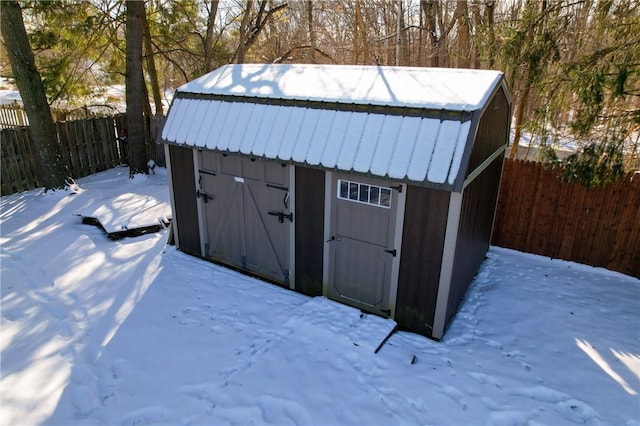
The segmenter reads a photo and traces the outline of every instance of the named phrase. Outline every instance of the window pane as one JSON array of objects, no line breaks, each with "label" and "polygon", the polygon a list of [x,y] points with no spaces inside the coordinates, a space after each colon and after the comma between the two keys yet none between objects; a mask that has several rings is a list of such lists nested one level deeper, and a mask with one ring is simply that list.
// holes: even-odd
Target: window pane
[{"label": "window pane", "polygon": [[359,197],[359,201],[362,202],[368,203],[369,201],[369,185],[361,184],[360,183]]},{"label": "window pane", "polygon": [[352,200],[358,200],[358,195],[359,193],[358,188],[358,184],[356,183],[350,183],[350,192],[349,199]]},{"label": "window pane", "polygon": [[386,188],[381,188],[380,199],[380,205],[386,207],[390,207],[391,195],[391,193],[390,189]]},{"label": "window pane", "polygon": [[339,197],[341,198],[348,199],[349,183],[346,181],[340,180],[339,183]]},{"label": "window pane", "polygon": [[370,193],[370,204],[377,205],[379,204],[379,187],[373,186],[371,186]]}]

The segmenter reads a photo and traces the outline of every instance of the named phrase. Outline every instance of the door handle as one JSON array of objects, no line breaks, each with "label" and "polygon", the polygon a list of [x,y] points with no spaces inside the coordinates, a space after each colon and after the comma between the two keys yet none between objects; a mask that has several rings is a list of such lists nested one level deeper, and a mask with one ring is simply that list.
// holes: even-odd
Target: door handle
[{"label": "door handle", "polygon": [[333,241],[341,241],[341,239],[342,238],[333,236],[328,240],[326,241],[327,243]]},{"label": "door handle", "polygon": [[396,257],[397,253],[396,249],[391,249],[393,250],[385,250],[385,252],[390,254],[394,257]]}]

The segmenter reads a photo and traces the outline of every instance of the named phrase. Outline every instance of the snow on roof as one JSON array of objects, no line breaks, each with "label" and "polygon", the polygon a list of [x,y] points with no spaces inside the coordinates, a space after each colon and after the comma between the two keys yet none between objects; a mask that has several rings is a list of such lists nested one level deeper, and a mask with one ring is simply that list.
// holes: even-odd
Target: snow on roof
[{"label": "snow on roof", "polygon": [[436,68],[328,65],[292,64],[243,64],[223,66],[180,87],[177,92],[202,94],[231,95],[253,97],[380,105],[399,107],[414,107],[460,111],[473,111],[482,107],[502,77],[502,73],[497,71]]},{"label": "snow on roof", "polygon": [[[169,112],[161,137],[166,142],[330,169],[421,183],[440,188],[452,189],[457,184],[465,150],[475,130],[471,128],[473,111],[482,110],[503,75],[497,71],[395,67],[317,65],[252,65],[227,65],[180,87]],[[328,102],[346,104],[364,104],[370,107],[337,108]],[[264,98],[294,100],[299,102],[265,102]],[[327,102],[326,110],[317,102]],[[424,109],[425,113],[416,113],[415,108]],[[393,112],[379,107],[394,107]]]}]

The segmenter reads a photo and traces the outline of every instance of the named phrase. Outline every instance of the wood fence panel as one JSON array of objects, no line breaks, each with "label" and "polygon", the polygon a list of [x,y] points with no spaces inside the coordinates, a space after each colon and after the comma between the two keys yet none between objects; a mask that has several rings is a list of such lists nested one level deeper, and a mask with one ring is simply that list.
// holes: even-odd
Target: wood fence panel
[{"label": "wood fence panel", "polygon": [[57,132],[59,146],[60,148],[60,153],[65,164],[66,164],[70,174],[73,176],[74,174],[73,158],[67,138],[63,135],[64,129],[59,122],[55,122],[56,134]]},{"label": "wood fence panel", "polygon": [[640,278],[640,174],[629,174],[621,181],[598,188],[587,189],[577,184],[565,184],[558,179],[556,171],[546,170],[541,163],[506,160],[504,168],[492,244],[541,255],[569,260],[619,271]]},{"label": "wood fence panel", "polygon": [[118,136],[118,146],[119,156],[122,163],[128,164],[128,138],[126,137],[127,127],[126,114],[121,114],[114,116],[114,119],[116,128],[116,132]]},{"label": "wood fence panel", "polygon": [[[105,117],[55,123],[59,150],[71,176],[77,178],[85,176],[114,167],[122,162],[121,150],[119,149],[116,130],[118,123],[123,127],[127,120],[121,115],[113,117]],[[32,142],[27,127],[14,127],[0,130],[1,150],[0,166],[1,174],[1,194],[6,195],[39,187],[37,164],[38,155]]]},{"label": "wood fence panel", "polygon": [[11,132],[10,137],[10,147],[12,158],[12,164],[14,168],[15,183],[18,190],[21,192],[27,189],[28,185],[28,168],[24,161],[25,157],[23,151],[23,142],[26,138],[22,137],[26,134],[26,130],[21,132],[19,128],[16,132]]},{"label": "wood fence panel", "polygon": [[554,205],[546,207],[549,218],[548,233],[549,247],[546,249],[550,257],[559,258],[564,249],[571,250],[573,238],[572,237],[565,239],[563,235],[567,234],[572,235],[568,230],[575,230],[577,225],[574,212],[576,205],[574,195],[579,195],[576,186],[567,186],[562,192],[557,186],[557,176],[553,173],[546,173],[542,167],[539,167],[540,173],[546,176],[545,184],[549,190],[549,203]]},{"label": "wood fence panel", "polygon": [[93,118],[92,121],[93,131],[93,135],[95,143],[98,162],[98,167],[103,171],[111,168],[111,160],[108,154],[108,149],[105,147],[109,144],[109,140],[105,140],[104,137],[105,134],[102,127],[102,119],[98,118]]},{"label": "wood fence panel", "polygon": [[150,129],[151,145],[156,148],[153,153],[153,157],[157,165],[164,167],[166,166],[166,161],[164,153],[164,145],[157,142],[160,140],[161,134],[166,118],[164,115],[154,115],[150,117],[151,122]]},{"label": "wood fence panel", "polygon": [[99,120],[100,128],[100,137],[107,165],[110,168],[117,166],[120,162],[117,149],[117,141],[115,131],[115,124],[113,120],[103,118]]},{"label": "wood fence panel", "polygon": [[10,104],[6,105],[0,105],[0,128],[9,128],[27,126],[28,124],[28,119],[24,110],[22,106],[15,101]]},{"label": "wood fence panel", "polygon": [[13,140],[16,131],[13,129],[2,132],[2,139],[0,145],[2,149],[1,153],[2,155],[2,195],[21,191],[21,180],[17,164],[18,160],[18,156],[15,151],[15,143]]},{"label": "wood fence panel", "polygon": [[2,162],[0,166],[2,169],[2,195],[10,194],[16,192],[20,192],[37,187],[38,181],[37,171],[30,151],[32,150],[27,127],[17,127],[15,128],[2,130],[1,134],[2,156]]},{"label": "wood fence panel", "polygon": [[86,132],[86,124],[84,120],[80,121],[74,121],[74,130],[78,143],[84,167],[83,176],[92,174],[96,172],[94,164],[95,163],[92,144],[91,144]]},{"label": "wood fence panel", "polygon": [[38,162],[36,156],[38,155],[36,147],[31,138],[29,128],[25,127],[21,134],[22,136],[20,144],[20,149],[24,152],[25,168],[25,174],[28,180],[27,189],[40,186],[39,179]]},{"label": "wood fence panel", "polygon": [[74,126],[73,122],[57,122],[56,125],[61,147],[61,151],[66,154],[67,163],[70,172],[73,177],[78,177],[83,175],[83,167],[80,152],[74,130]]},{"label": "wood fence panel", "polygon": [[[60,153],[72,178],[79,178],[128,162],[128,151],[126,133],[126,114],[119,114],[111,117],[95,117],[81,120],[57,122],[55,124]],[[1,195],[7,195],[15,192],[38,188],[37,158],[40,154],[35,151],[26,127],[13,127],[0,130],[0,138],[2,142],[2,155],[0,159],[1,181]],[[161,131],[164,120],[164,116],[153,116],[146,119],[145,129],[150,134],[144,135],[149,142],[147,148],[149,157],[161,166],[165,164],[163,147],[155,143]],[[119,136],[125,136],[122,140]]]},{"label": "wood fence panel", "polygon": [[[128,161],[127,137],[121,140],[120,135],[126,135],[126,114],[119,114],[111,117],[97,117],[80,120],[59,122],[55,123],[60,153],[72,178],[79,178],[117,166]],[[13,127],[0,130],[0,138],[2,142],[2,155],[0,159],[1,181],[1,194],[5,195],[39,187],[38,179],[37,158],[39,154],[35,151],[29,135],[27,127]],[[153,142],[147,147],[149,156],[159,165],[164,165],[164,151],[161,146],[155,143],[164,123],[164,116],[153,116],[148,119],[145,128],[150,133],[144,137]]]},{"label": "wood fence panel", "polygon": [[101,171],[98,165],[100,160],[96,148],[95,139],[93,136],[93,126],[92,120],[83,120],[77,122],[81,124],[81,129],[82,139],[86,147],[89,167],[90,169],[90,175]]},{"label": "wood fence panel", "polygon": [[610,265],[611,269],[623,271],[626,265],[635,265],[636,271],[640,268],[640,172],[628,179],[631,189],[624,191],[620,201],[619,223]]}]

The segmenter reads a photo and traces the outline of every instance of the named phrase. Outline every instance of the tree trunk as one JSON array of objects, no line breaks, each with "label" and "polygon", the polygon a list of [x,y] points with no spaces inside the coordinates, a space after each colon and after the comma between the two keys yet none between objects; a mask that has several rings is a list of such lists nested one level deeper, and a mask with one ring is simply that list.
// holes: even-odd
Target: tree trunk
[{"label": "tree trunk", "polygon": [[489,69],[495,69],[496,57],[497,56],[494,23],[495,6],[496,4],[495,0],[488,0],[485,5],[486,17],[486,23],[488,35],[487,34],[488,49],[489,65]]},{"label": "tree trunk", "polygon": [[402,0],[397,0],[396,9],[396,15],[395,48],[395,65],[399,67],[401,60],[401,54],[400,50],[401,42],[401,27],[402,5]]},{"label": "tree trunk", "polygon": [[483,48],[483,44],[481,40],[481,34],[484,34],[484,31],[482,19],[480,12],[480,0],[472,0],[471,17],[472,15],[473,29],[471,32],[471,38],[472,42],[471,49],[471,66],[476,69],[482,68],[481,59]]},{"label": "tree trunk", "polygon": [[156,67],[150,31],[147,19],[145,13],[144,18],[144,46],[147,71],[152,91],[155,108],[155,114],[163,115],[163,109],[162,98],[158,81],[158,77]]},{"label": "tree trunk", "polygon": [[360,57],[364,56],[366,61],[366,56],[362,52],[361,46],[365,44],[365,38],[364,31],[365,31],[363,19],[362,17],[361,2],[360,0],[355,0],[355,10],[354,23],[353,46],[353,56],[352,63],[355,65],[361,62]]},{"label": "tree trunk", "polygon": [[407,31],[402,30],[406,28],[405,17],[405,10],[402,3],[402,0],[398,0],[398,13],[400,14],[399,25],[398,31],[399,31],[400,42],[400,46],[399,65],[403,65],[407,66],[411,65],[410,56],[409,42],[408,35]]},{"label": "tree trunk", "polygon": [[521,136],[522,130],[522,124],[524,117],[524,112],[527,105],[531,88],[531,83],[527,83],[523,91],[516,104],[516,107],[514,123],[514,136],[509,154],[509,159],[514,159],[517,154],[519,146],[519,140]]},{"label": "tree trunk", "polygon": [[215,21],[218,8],[219,4],[219,0],[212,0],[209,12],[205,42],[205,72],[209,72],[214,68],[213,59],[213,50],[215,27]]},{"label": "tree trunk", "polygon": [[55,127],[45,92],[45,88],[35,64],[35,60],[28,39],[20,7],[16,0],[7,1],[3,0],[0,4],[0,28],[13,74],[20,93],[29,122],[29,130],[34,144],[39,183],[44,186],[45,190],[62,188],[66,185],[67,169],[61,156]]},{"label": "tree trunk", "polygon": [[127,117],[130,176],[139,173],[148,173],[146,162],[146,151],[144,129],[143,106],[145,93],[142,64],[142,54],[144,19],[144,2],[135,0],[126,0],[126,30],[125,34],[126,44],[126,91]]},{"label": "tree trunk", "polygon": [[246,47],[245,45],[247,41],[248,37],[248,29],[252,8],[253,4],[253,0],[247,0],[246,10],[245,11],[242,19],[240,28],[239,33],[238,47],[235,55],[237,60],[236,63],[240,64],[244,63],[245,57]]},{"label": "tree trunk", "polygon": [[426,44],[426,35],[425,28],[424,15],[422,12],[422,1],[420,1],[421,7],[419,15],[419,32],[418,47],[417,45],[418,51],[418,66],[426,66],[425,63],[426,63],[424,53],[424,44]]},{"label": "tree trunk", "polygon": [[429,67],[439,67],[439,42],[440,40],[437,31],[437,21],[438,15],[437,10],[438,6],[437,1],[431,0],[421,0],[421,5],[422,13],[424,14],[427,26],[429,43],[430,48],[427,51],[427,55],[429,59]]},{"label": "tree trunk", "polygon": [[308,27],[309,43],[311,47],[311,62],[316,64],[316,33],[313,20],[313,0],[307,0],[307,15]]},{"label": "tree trunk", "polygon": [[458,59],[457,64],[458,68],[469,68],[470,64],[470,33],[467,0],[458,0],[456,5],[455,16],[457,20],[458,32],[457,30]]}]

